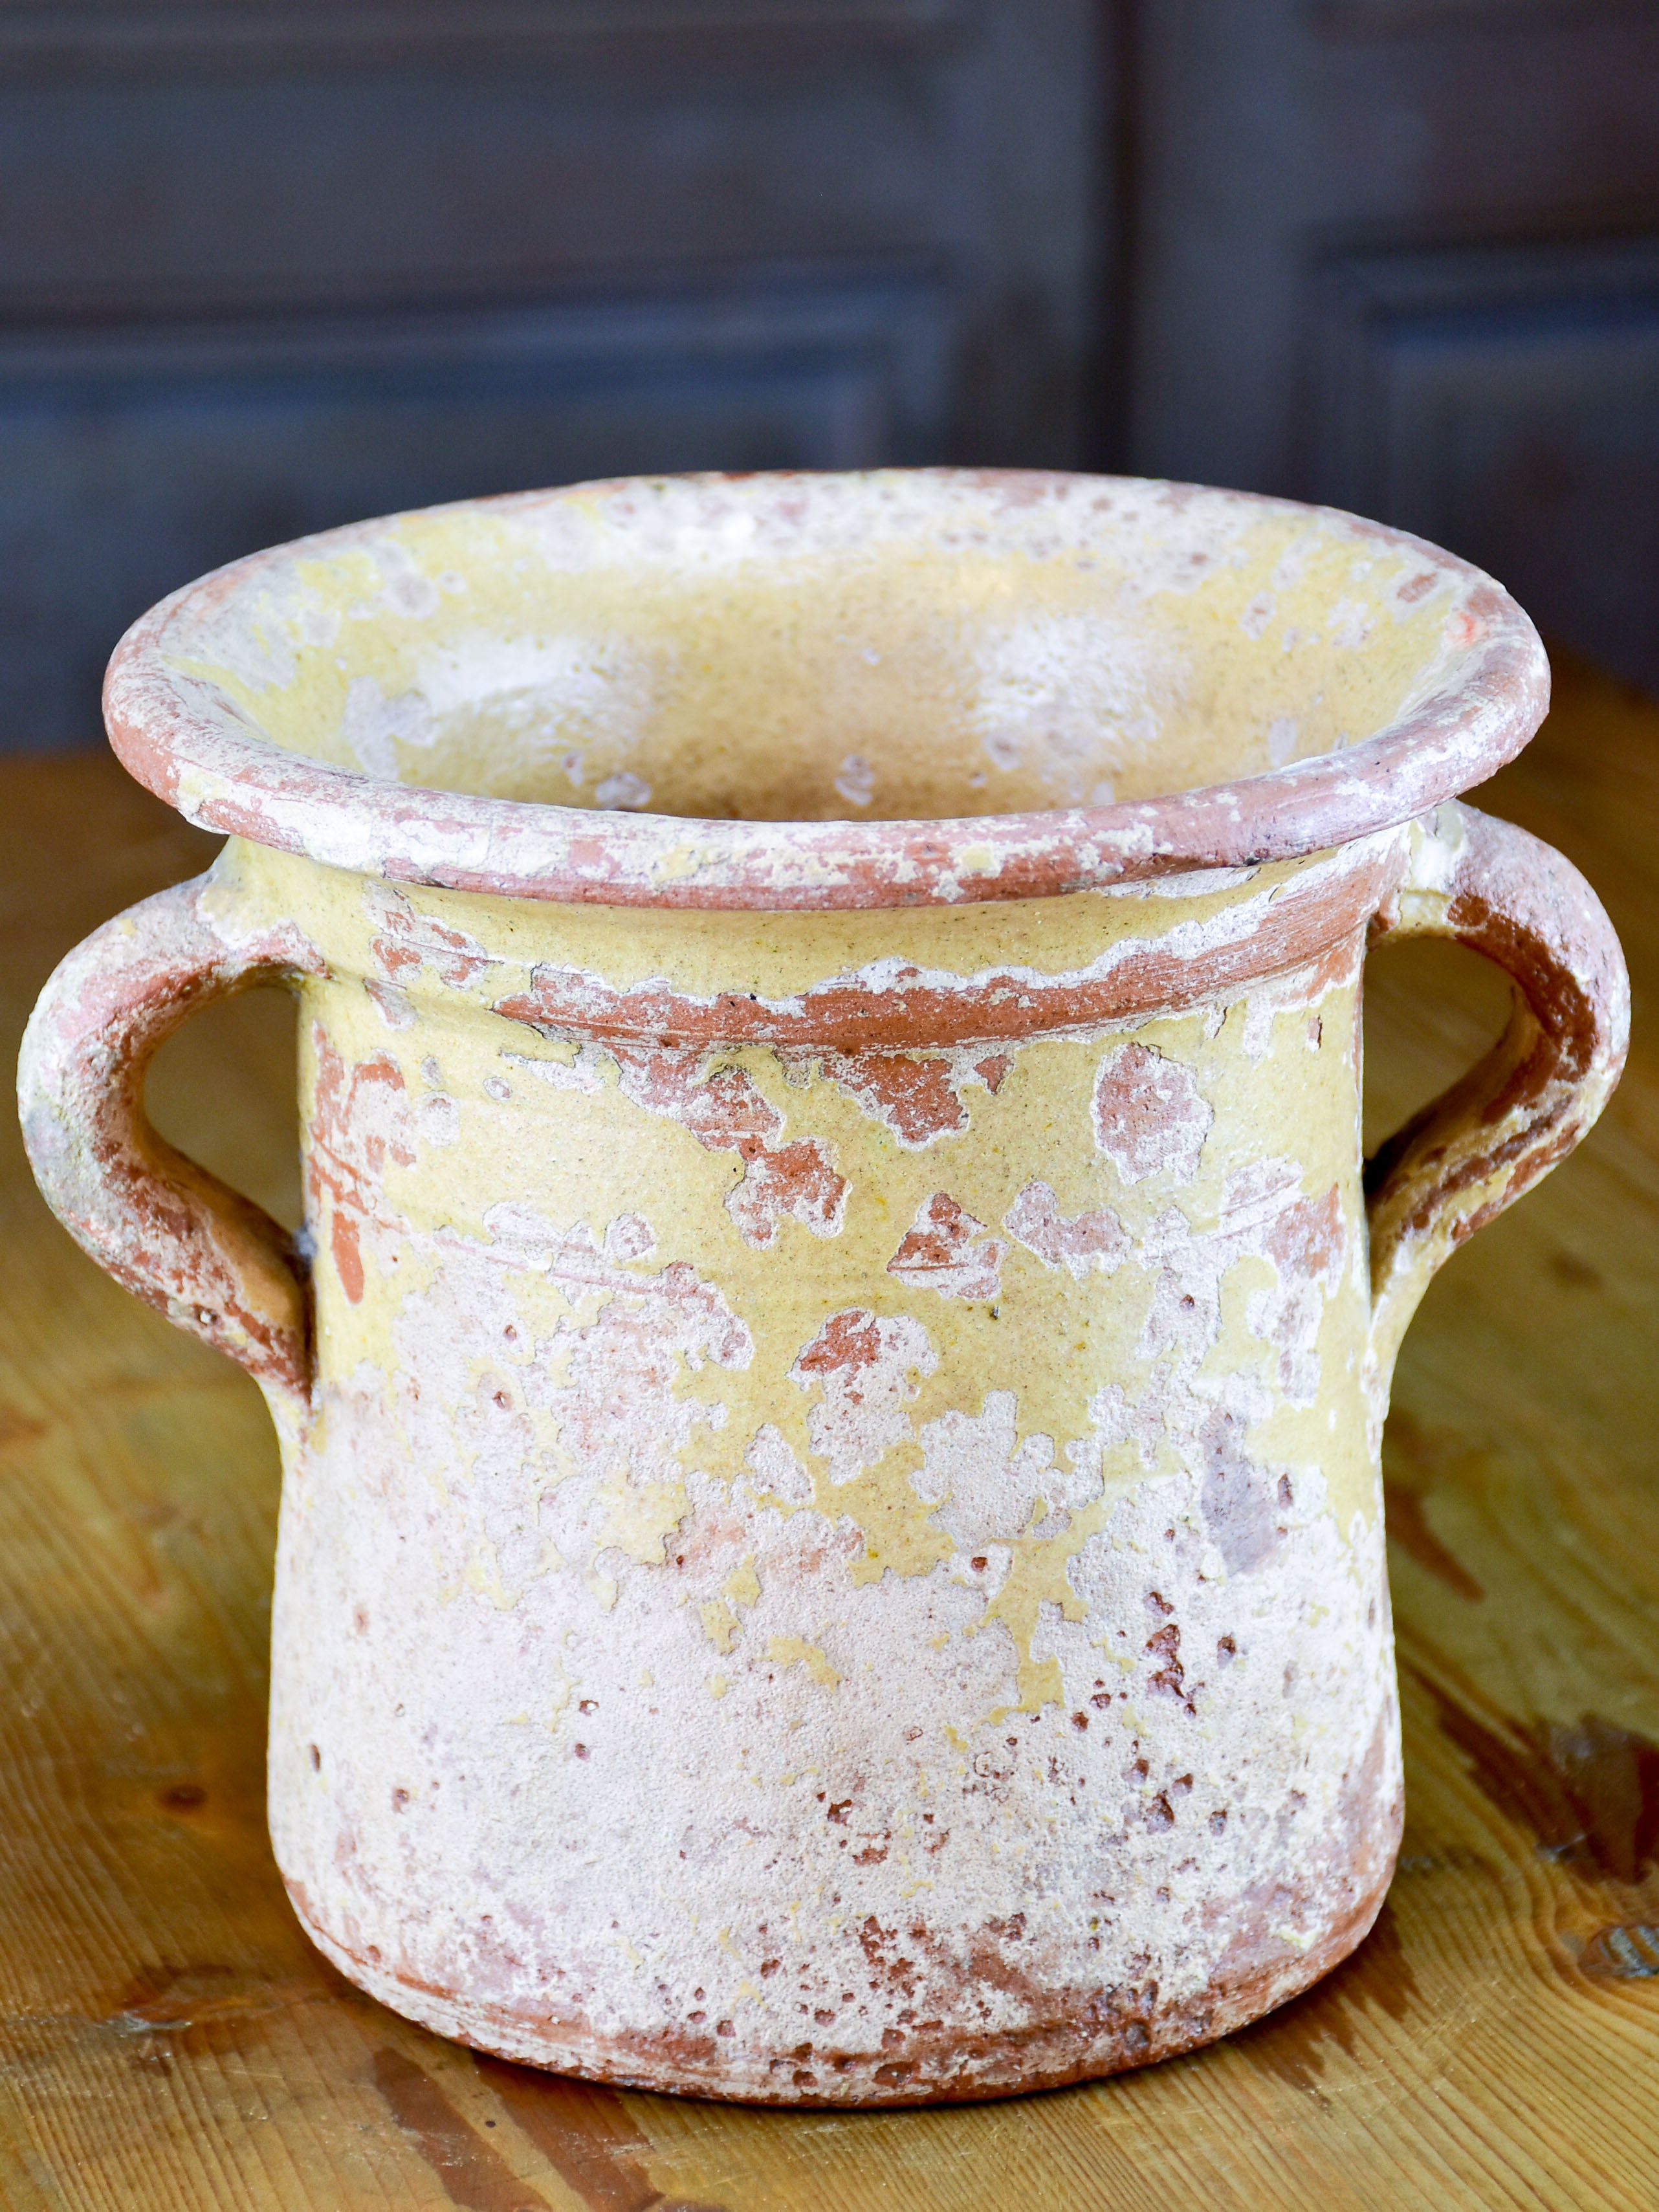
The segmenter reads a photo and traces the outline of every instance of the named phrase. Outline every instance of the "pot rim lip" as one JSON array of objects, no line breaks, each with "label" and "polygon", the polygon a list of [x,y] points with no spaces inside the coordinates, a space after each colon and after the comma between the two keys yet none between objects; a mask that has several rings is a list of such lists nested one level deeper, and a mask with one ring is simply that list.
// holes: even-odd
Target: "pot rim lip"
[{"label": "pot rim lip", "polygon": [[[405,883],[558,902],[779,911],[961,904],[1103,890],[1177,873],[1293,860],[1399,826],[1475,785],[1525,747],[1549,704],[1548,660],[1533,623],[1506,591],[1473,565],[1409,533],[1324,506],[1168,482],[1043,471],[931,469],[838,472],[843,480],[908,479],[1002,495],[1023,506],[1083,486],[1160,490],[1175,504],[1198,494],[1333,525],[1408,555],[1458,588],[1449,624],[1452,658],[1438,686],[1361,744],[1228,781],[1142,800],[957,818],[752,822],[570,807],[395,783],[286,750],[256,732],[225,695],[167,666],[165,647],[173,623],[228,597],[301,548],[323,555],[351,548],[404,517],[375,517],[249,555],[173,592],[132,624],[116,648],[105,678],[104,708],[110,744],[131,775],[198,825],[352,872]],[[502,510],[668,483],[785,489],[819,472],[623,478],[454,502],[409,514]]]}]

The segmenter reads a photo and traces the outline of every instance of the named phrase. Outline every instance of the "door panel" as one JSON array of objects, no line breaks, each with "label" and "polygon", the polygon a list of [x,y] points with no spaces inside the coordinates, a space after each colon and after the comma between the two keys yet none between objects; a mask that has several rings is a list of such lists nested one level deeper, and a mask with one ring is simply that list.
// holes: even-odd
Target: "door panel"
[{"label": "door panel", "polygon": [[1326,500],[1422,532],[1492,569],[1544,626],[1635,679],[1659,684],[1659,23],[1651,7],[1610,0],[1147,0],[1133,9],[1130,264],[1136,270],[1124,450],[1133,467]]},{"label": "door panel", "polygon": [[124,626],[155,598],[212,565],[294,532],[405,505],[630,471],[951,461],[1075,465],[1085,456],[1085,355],[1098,306],[1101,39],[1091,0],[480,0],[269,1],[70,0],[56,8],[0,3],[0,744],[58,745],[94,737],[98,672]]}]

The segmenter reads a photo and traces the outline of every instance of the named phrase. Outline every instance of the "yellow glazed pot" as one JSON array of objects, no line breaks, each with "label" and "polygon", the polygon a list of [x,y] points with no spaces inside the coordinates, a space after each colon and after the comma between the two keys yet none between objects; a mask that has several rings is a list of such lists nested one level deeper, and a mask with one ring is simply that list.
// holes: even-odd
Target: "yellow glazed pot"
[{"label": "yellow glazed pot", "polygon": [[[35,1172],[64,1222],[111,1272],[259,1378],[283,1442],[269,1782],[276,1856],[310,1936],[362,1988],[438,2031],[535,2064],[659,2089],[806,2104],[964,2099],[1108,2073],[1213,2039],[1309,1985],[1362,1939],[1391,1875],[1401,1797],[1377,1451],[1398,1336],[1439,1260],[1577,1142],[1617,1079],[1627,1021],[1623,963],[1594,895],[1559,856],[1455,797],[1522,746],[1544,712],[1547,668],[1527,619],[1492,582],[1430,546],[1334,513],[1192,488],[1042,475],[927,473],[622,482],[399,516],[262,554],[174,595],[123,641],[106,694],[112,741],[136,775],[229,842],[211,872],[112,921],[58,969],[30,1026],[21,1092]],[[297,1241],[166,1146],[142,1115],[142,1071],[160,1038],[206,999],[275,975],[300,995],[306,1226]],[[1415,930],[1460,936],[1510,971],[1515,1016],[1492,1055],[1362,1171],[1358,1008],[1367,939]]]}]

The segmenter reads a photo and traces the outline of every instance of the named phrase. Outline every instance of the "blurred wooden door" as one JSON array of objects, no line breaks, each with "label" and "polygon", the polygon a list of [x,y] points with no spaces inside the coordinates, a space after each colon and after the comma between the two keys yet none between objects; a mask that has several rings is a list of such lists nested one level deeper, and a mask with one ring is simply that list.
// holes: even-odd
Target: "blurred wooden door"
[{"label": "blurred wooden door", "polygon": [[956,459],[1074,465],[1084,454],[1085,367],[1099,248],[1095,161],[1103,100],[1094,0],[0,0],[0,745],[90,743],[101,667],[124,626],[161,593],[241,551],[357,516],[453,497],[618,472]]},{"label": "blurred wooden door", "polygon": [[1659,0],[0,0],[0,747],[90,742],[100,667],[124,625],[161,592],[239,552],[357,515],[469,494],[629,471],[941,461],[1126,467],[1327,500],[1415,528],[1492,568],[1553,633],[1659,689]]},{"label": "blurred wooden door", "polygon": [[1133,0],[1116,13],[1126,125],[1121,162],[1131,336],[1119,387],[1119,449],[1134,468],[1323,499],[1405,526],[1469,556],[1508,583],[1543,627],[1659,690],[1659,8],[1653,0]]}]

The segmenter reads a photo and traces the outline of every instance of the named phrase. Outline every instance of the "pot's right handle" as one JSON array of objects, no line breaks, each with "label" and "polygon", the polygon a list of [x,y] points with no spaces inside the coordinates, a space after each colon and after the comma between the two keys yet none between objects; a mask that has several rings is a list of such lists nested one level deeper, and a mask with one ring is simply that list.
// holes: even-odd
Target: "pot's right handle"
[{"label": "pot's right handle", "polygon": [[1559,854],[1519,828],[1455,801],[1412,828],[1413,853],[1400,891],[1373,923],[1372,942],[1424,934],[1452,938],[1486,955],[1506,971],[1511,981],[1511,1017],[1498,1042],[1469,1073],[1415,1115],[1365,1164],[1373,1309],[1370,1353],[1373,1376],[1385,1390],[1401,1339],[1428,1281],[1451,1251],[1568,1154],[1593,1126],[1617,1082],[1628,1046],[1629,982],[1622,951],[1602,906],[1583,877]]},{"label": "pot's right handle", "polygon": [[157,894],[105,924],[66,957],[46,986],[26,1031],[19,1066],[19,1107],[30,1164],[50,1206],[78,1242],[108,1273],[176,1323],[240,1361],[264,1387],[274,1412],[302,1414],[310,1385],[309,1295],[306,1268],[292,1239],[263,1209],[177,1151],[151,1125],[142,1103],[145,1071],[161,1041],[203,1006],[259,982],[323,972],[321,957],[293,924],[237,920],[234,888],[212,872]]}]

